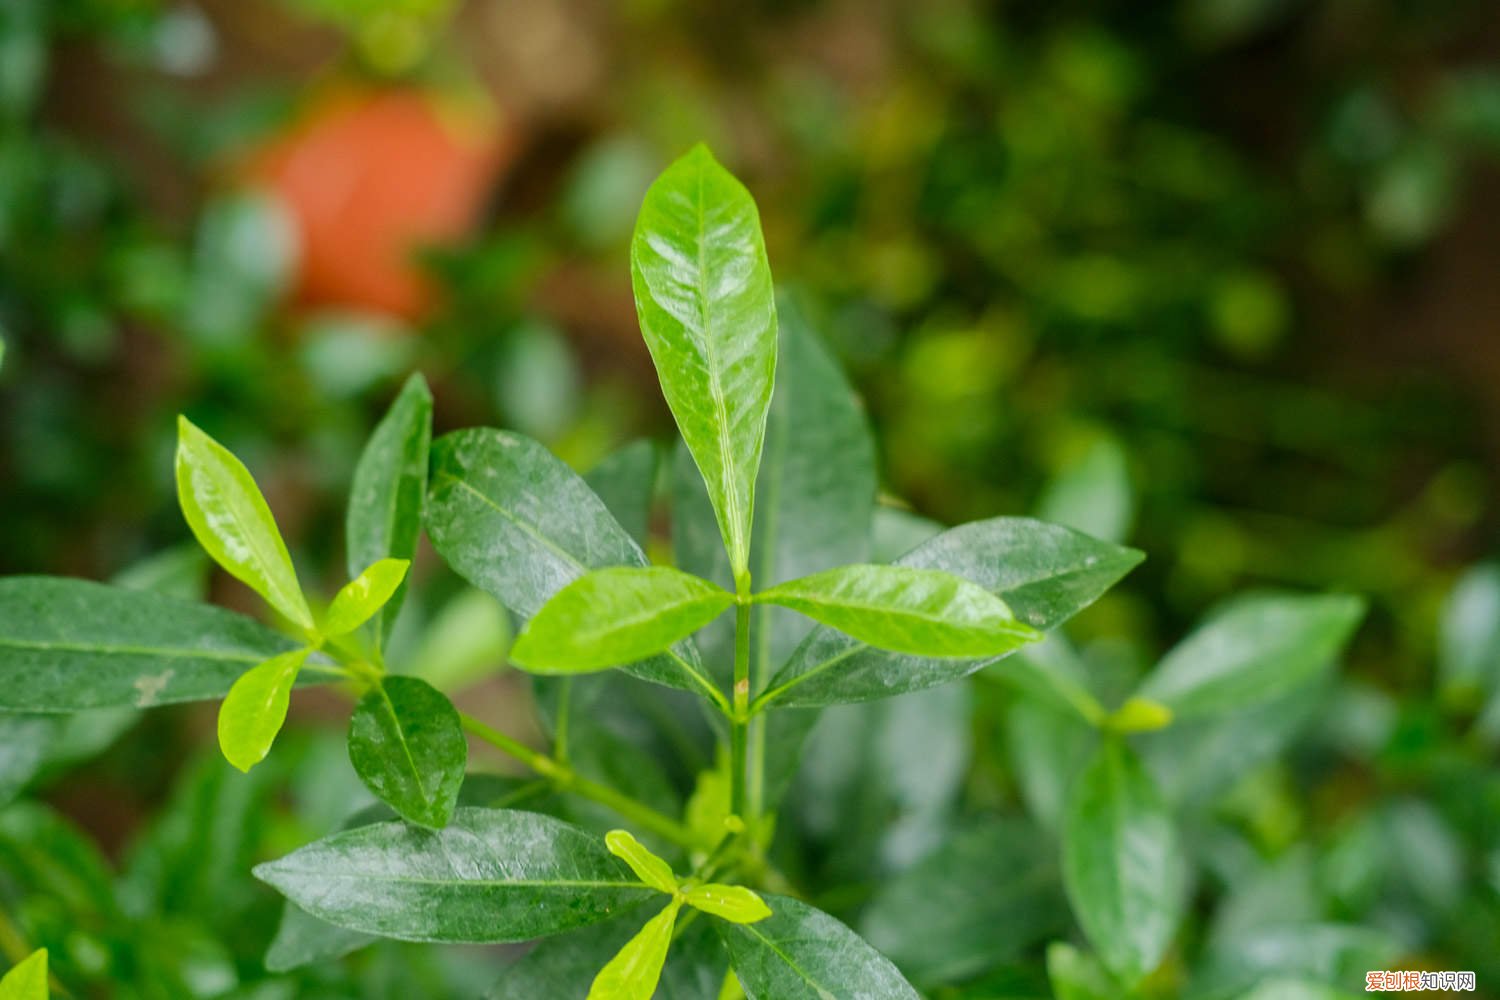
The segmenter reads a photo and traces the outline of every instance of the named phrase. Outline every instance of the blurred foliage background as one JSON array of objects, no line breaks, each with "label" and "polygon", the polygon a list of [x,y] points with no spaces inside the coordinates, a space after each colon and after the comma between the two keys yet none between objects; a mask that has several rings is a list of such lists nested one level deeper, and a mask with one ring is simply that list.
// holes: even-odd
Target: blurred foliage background
[{"label": "blurred foliage background", "polygon": [[[1496,542],[1500,355],[1500,20],[1488,0],[1173,0],[1164,3],[780,0],[751,4],[360,0],[6,0],[0,4],[0,570],[114,577],[240,603],[244,595],[189,554],[170,479],[175,413],[187,412],[255,469],[308,578],[337,581],[342,498],[360,442],[406,372],[422,369],[435,385],[438,429],[495,422],[535,435],[579,467],[670,424],[635,324],[625,259],[638,199],[664,162],[702,138],[758,197],[774,266],[852,374],[877,430],[887,500],[940,523],[1030,511],[1144,548],[1147,564],[1077,625],[1074,638],[1117,687],[1223,595],[1253,584],[1353,590],[1374,602],[1342,685],[1320,696],[1291,763],[1244,770],[1214,813],[1243,835],[1221,847],[1225,885],[1282,877],[1300,907],[1389,929],[1427,967],[1473,968],[1500,985],[1500,787],[1492,766],[1500,732],[1500,576],[1482,563]],[[170,875],[172,839],[206,835],[191,815],[271,801],[271,778],[233,789],[209,762],[177,775],[178,749],[211,745],[201,715],[176,709],[133,729],[135,719],[91,720],[94,743],[118,752],[42,789],[135,875],[132,920],[194,921],[210,878],[241,879],[247,864]],[[424,610],[441,638],[410,655],[450,670],[453,688],[502,658],[507,624],[494,609],[441,580]],[[957,717],[973,726],[957,782],[988,804],[1014,795],[1000,721],[1010,709],[979,688]],[[245,857],[343,817],[311,799],[242,837]],[[230,954],[210,935],[198,975],[239,980],[264,950],[263,937]],[[14,845],[24,824],[63,822],[33,805],[4,813]],[[298,782],[334,781],[315,741],[304,755]],[[112,968],[84,942],[77,968]]]}]

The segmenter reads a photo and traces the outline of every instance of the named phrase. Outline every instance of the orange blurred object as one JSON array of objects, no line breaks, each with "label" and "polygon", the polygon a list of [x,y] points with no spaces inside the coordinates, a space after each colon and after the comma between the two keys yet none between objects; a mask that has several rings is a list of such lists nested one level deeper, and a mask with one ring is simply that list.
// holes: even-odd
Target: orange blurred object
[{"label": "orange blurred object", "polygon": [[513,156],[512,132],[497,110],[473,100],[461,101],[414,87],[372,90],[345,88],[316,99],[301,118],[248,159],[247,178],[281,199],[295,221],[300,246],[295,296],[299,304],[373,310],[405,319],[416,319],[431,305],[434,293],[414,257],[421,248],[455,242],[472,232],[493,187]]}]

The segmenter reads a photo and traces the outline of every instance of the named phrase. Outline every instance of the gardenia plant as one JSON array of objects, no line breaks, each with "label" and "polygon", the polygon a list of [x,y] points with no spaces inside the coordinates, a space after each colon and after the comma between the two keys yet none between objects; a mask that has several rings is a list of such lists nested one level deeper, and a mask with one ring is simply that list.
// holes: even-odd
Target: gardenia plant
[{"label": "gardenia plant", "polygon": [[[254,869],[293,904],[268,963],[336,956],[375,936],[425,942],[543,942],[506,969],[492,996],[648,1000],[668,976],[672,996],[893,1000],[919,996],[897,966],[841,922],[805,902],[772,861],[777,809],[820,708],[911,693],[963,678],[1041,639],[1104,593],[1142,559],[1138,552],[1030,518],[997,518],[945,530],[884,565],[870,558],[877,487],[869,433],[856,398],[805,323],[777,303],[755,205],[746,189],[699,146],[667,169],[644,198],[630,260],[640,325],[683,442],[673,477],[674,566],[652,564],[633,525],[652,497],[655,461],[634,451],[582,478],[538,443],[510,431],[470,428],[431,441],[431,397],[420,375],[411,378],[375,431],[357,466],[346,517],[349,582],[323,606],[305,594],[270,509],[244,465],[186,417],[180,421],[176,471],[181,507],[194,536],[219,565],[265,598],[277,629],[220,608],[80,580],[34,577],[0,579],[0,710],[38,714],[221,698],[217,739],[228,762],[247,772],[269,754],[299,685],[333,682],[354,694],[348,761],[383,808],[357,816],[347,828]],[[1059,997],[1121,996],[1161,962],[1183,913],[1188,875],[1168,807],[1128,742],[1131,734],[1285,693],[1330,663],[1362,613],[1355,598],[1262,596],[1236,603],[1163,661],[1134,695],[1106,709],[1062,655],[1013,657],[1000,669],[1032,697],[1081,719],[1100,734],[1070,792],[1061,822],[1061,864],[1069,902],[1096,957],[1059,942],[1048,957]],[[526,621],[509,658],[533,676],[551,747],[545,752],[457,710],[443,693],[384,659],[422,530],[449,567]],[[611,674],[687,693],[711,722],[722,749],[681,816],[666,813],[570,764],[568,734],[586,726]],[[483,777],[466,776],[469,738],[493,745],[534,772],[544,794],[503,807],[483,804]],[[550,814],[555,803],[579,800],[610,811],[619,827],[603,835]],[[7,976],[0,997],[44,996],[44,954]],[[661,690],[662,703],[680,712],[683,696]]]}]

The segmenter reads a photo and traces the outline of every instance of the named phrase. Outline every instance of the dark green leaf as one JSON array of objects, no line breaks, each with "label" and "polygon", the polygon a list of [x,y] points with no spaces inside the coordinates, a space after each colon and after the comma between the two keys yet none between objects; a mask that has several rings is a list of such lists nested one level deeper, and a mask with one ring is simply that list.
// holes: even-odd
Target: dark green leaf
[{"label": "dark green leaf", "polygon": [[243,671],[298,644],[234,612],[147,592],[121,589],[82,580],[39,577],[0,578],[0,710],[63,713],[96,707],[132,705],[138,707],[223,697]]},{"label": "dark green leaf", "polygon": [[650,187],[640,211],[631,248],[632,279],[640,325],[669,406],[706,484],[736,579],[748,571],[756,483],[776,368],[777,329],[774,290],[755,203],[747,190],[700,144],[669,167]]},{"label": "dark green leaf", "polygon": [[1067,913],[1054,851],[1034,827],[1016,821],[996,820],[964,830],[897,877],[881,883],[858,924],[863,937],[894,961],[911,980],[926,987],[970,978],[1002,962],[1016,958],[1033,945],[1065,927]]},{"label": "dark green leaf", "polygon": [[[346,520],[346,567],[351,577],[382,558],[413,559],[416,552],[428,472],[433,397],[420,373],[412,375],[375,429],[355,468]],[[375,623],[376,648],[382,648],[402,605],[406,584],[404,580]]]},{"label": "dark green leaf", "polygon": [[1301,595],[1265,593],[1237,597],[1215,611],[1201,626],[1169,652],[1136,693],[1165,705],[1180,717],[1239,711],[1306,683],[1333,665],[1334,659],[1356,629],[1364,613],[1364,601],[1349,595]]},{"label": "dark green leaf", "polygon": [[[432,479],[426,514],[427,530],[437,550],[458,573],[522,617],[531,618],[559,590],[588,571],[611,566],[647,566],[645,555],[581,478],[537,442],[509,432],[473,428],[444,436],[434,443]],[[668,652],[623,668],[636,677],[723,699],[704,672],[694,645],[683,642]]]},{"label": "dark green leaf", "polygon": [[512,646],[511,661],[537,673],[580,673],[634,662],[663,651],[691,635],[734,603],[734,595],[698,577],[664,566],[614,567],[591,571],[561,589],[531,620]]},{"label": "dark green leaf", "polygon": [[1134,755],[1119,740],[1106,740],[1077,779],[1071,793],[1063,840],[1063,872],[1073,911],[1105,965],[1131,986],[1158,965],[1176,931],[1184,909],[1186,884],[1184,859],[1173,822],[1158,791]]},{"label": "dark green leaf", "polygon": [[64,719],[48,715],[14,714],[0,714],[0,806],[4,806],[23,789],[46,763],[50,752],[63,731]]},{"label": "dark green leaf", "polygon": [[288,901],[285,905],[281,919],[264,959],[267,970],[275,973],[284,972],[318,962],[332,961],[365,946],[374,940],[372,936],[328,923],[312,916]]},{"label": "dark green leaf", "polygon": [[799,901],[779,896],[765,897],[774,916],[753,924],[719,923],[718,928],[729,949],[733,969],[750,1000],[919,1000],[918,994],[887,959],[838,920]]},{"label": "dark green leaf", "polygon": [[823,571],[755,594],[755,601],[788,607],[877,648],[930,657],[997,657],[1040,638],[1041,634],[1016,620],[1004,602],[982,587],[944,571],[895,566],[856,564]]},{"label": "dark green leaf", "polygon": [[636,542],[644,548],[648,541],[652,501],[655,490],[658,462],[657,446],[649,440],[636,440],[611,453],[583,475],[584,480]]},{"label": "dark green leaf", "polygon": [[270,605],[296,625],[311,630],[314,621],[301,590],[291,559],[268,505],[247,469],[234,455],[184,417],[179,417],[179,435],[176,459],[176,475],[179,500],[185,519],[200,544],[224,569],[259,593]]},{"label": "dark green leaf", "polygon": [[602,920],[621,908],[659,894],[640,884],[622,862],[610,855],[599,840],[574,826],[541,814],[465,807],[457,810],[447,828],[432,830],[400,823],[383,823],[333,835],[257,868],[254,873],[317,918],[355,930],[406,940],[444,942],[524,941]]},{"label": "dark green leaf", "polygon": [[446,825],[453,813],[463,781],[467,762],[467,745],[458,713],[446,696],[416,677],[389,676],[361,698],[351,718],[348,737],[349,760],[370,791],[407,820],[432,828]]},{"label": "dark green leaf", "polygon": [[[1052,629],[1091,603],[1141,560],[1141,553],[1091,538],[1065,528],[1023,518],[997,518],[950,529],[901,558],[896,565],[947,571],[977,584],[1006,601],[1017,619],[1039,631]],[[766,701],[781,706],[813,706],[886,697],[946,683],[994,662],[994,658],[959,660],[926,658],[878,650],[827,627],[814,629],[772,681]]]}]

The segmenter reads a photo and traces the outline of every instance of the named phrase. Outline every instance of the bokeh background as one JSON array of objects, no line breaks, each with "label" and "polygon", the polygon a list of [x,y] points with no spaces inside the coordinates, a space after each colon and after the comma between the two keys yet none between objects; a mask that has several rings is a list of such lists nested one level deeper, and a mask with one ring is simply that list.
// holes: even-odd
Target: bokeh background
[{"label": "bokeh background", "polygon": [[[438,429],[496,422],[535,435],[582,469],[636,436],[666,439],[671,426],[636,326],[625,261],[642,191],[666,161],[703,139],[756,193],[778,282],[794,290],[860,390],[877,432],[887,501],[939,522],[1035,512],[1145,549],[1148,563],[1078,623],[1077,638],[1114,683],[1140,670],[1219,598],[1250,585],[1354,590],[1373,602],[1342,679],[1299,732],[1292,760],[1244,775],[1219,805],[1265,864],[1297,869],[1313,910],[1397,933],[1410,967],[1477,968],[1500,986],[1500,789],[1493,766],[1500,739],[1500,573],[1492,569],[1500,436],[1500,14],[1490,0],[1164,0],[1160,3],[783,0],[752,4],[481,0],[4,0],[0,29],[0,571],[77,574],[249,602],[194,555],[172,491],[175,414],[184,411],[242,456],[264,486],[307,578],[338,584],[343,497],[360,444],[407,372],[421,369],[434,384]],[[338,796],[278,802],[274,778],[233,786],[210,762],[180,766],[211,741],[212,714],[175,711],[93,724],[99,759],[42,781],[42,794],[130,872],[140,909],[168,923],[205,920],[203,968],[243,976],[264,940],[224,944],[210,930],[239,911],[204,901],[217,891],[265,908],[234,858],[200,871],[185,841],[265,822],[272,829],[233,840],[245,858],[337,818]],[[431,594],[416,610],[436,631],[410,655],[457,688],[502,660],[507,622],[429,563]],[[338,753],[311,742],[283,780],[313,790],[338,784]],[[1006,786],[1003,746],[978,699],[976,781]],[[414,961],[364,970],[375,983],[417,973]]]}]

